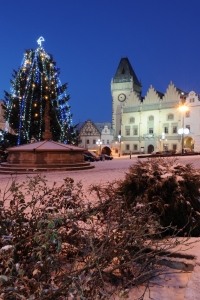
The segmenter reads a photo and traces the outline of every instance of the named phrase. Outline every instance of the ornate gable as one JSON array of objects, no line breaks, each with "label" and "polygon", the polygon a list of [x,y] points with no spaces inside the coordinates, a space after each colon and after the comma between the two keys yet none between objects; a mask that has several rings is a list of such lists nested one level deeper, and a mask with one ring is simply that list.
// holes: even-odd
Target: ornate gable
[{"label": "ornate gable", "polygon": [[125,101],[123,106],[132,107],[132,106],[136,106],[140,105],[141,101],[137,94],[136,95],[135,91],[132,91],[131,94],[126,101]]},{"label": "ornate gable", "polygon": [[99,135],[100,133],[99,131],[94,124],[94,123],[89,120],[87,120],[83,126],[80,131],[80,135]]},{"label": "ornate gable", "polygon": [[160,98],[158,94],[155,89],[154,89],[152,85],[150,85],[150,87],[145,97],[143,102],[144,104],[159,103],[161,99]]},{"label": "ornate gable", "polygon": [[180,95],[177,89],[171,81],[170,83],[166,91],[166,92],[163,97],[163,101],[175,101],[179,102],[180,100]]}]

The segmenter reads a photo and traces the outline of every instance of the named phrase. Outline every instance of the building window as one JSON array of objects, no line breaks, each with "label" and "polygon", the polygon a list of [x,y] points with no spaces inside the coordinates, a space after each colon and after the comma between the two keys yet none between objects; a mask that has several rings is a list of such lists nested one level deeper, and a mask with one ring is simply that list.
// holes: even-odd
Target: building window
[{"label": "building window", "polygon": [[107,140],[107,144],[109,145],[109,140]]},{"label": "building window", "polygon": [[191,125],[186,125],[186,128],[188,128],[190,132],[190,126]]},{"label": "building window", "polygon": [[172,133],[175,133],[173,134],[177,133],[177,126],[173,126],[172,129]]},{"label": "building window", "polygon": [[169,120],[173,120],[174,118],[174,114],[168,114],[167,119]]},{"label": "building window", "polygon": [[130,145],[128,144],[126,144],[126,150],[129,151],[130,149]]},{"label": "building window", "polygon": [[107,133],[107,129],[105,129],[105,133]]},{"label": "building window", "polygon": [[89,144],[89,139],[87,139],[86,143]]},{"label": "building window", "polygon": [[186,111],[188,112],[185,112],[185,117],[187,117],[185,118],[190,117],[190,111]]},{"label": "building window", "polygon": [[96,140],[93,140],[93,144],[96,144]]},{"label": "building window", "polygon": [[195,102],[195,99],[194,98],[190,98],[189,101],[191,103]]},{"label": "building window", "polygon": [[102,144],[104,145],[104,140],[102,140]]},{"label": "building window", "polygon": [[153,128],[149,128],[149,134],[153,134]]},{"label": "building window", "polygon": [[129,121],[131,123],[135,123],[135,118],[133,117],[131,117]]},{"label": "building window", "polygon": [[136,151],[138,150],[138,145],[136,144],[133,145],[133,150]]},{"label": "building window", "polygon": [[167,134],[168,134],[168,127],[164,127],[164,133]]},{"label": "building window", "polygon": [[80,138],[79,143],[82,144],[82,140]]},{"label": "building window", "polygon": [[133,135],[138,135],[138,130],[139,129],[135,128],[133,130]]},{"label": "building window", "polygon": [[154,120],[154,116],[149,116],[149,121],[153,121]]},{"label": "building window", "polygon": [[177,144],[172,144],[172,150],[176,151],[177,149]]},{"label": "building window", "polygon": [[163,144],[163,150],[166,151],[168,150],[168,144]]},{"label": "building window", "polygon": [[130,136],[130,128],[126,128],[126,135],[129,136]]}]

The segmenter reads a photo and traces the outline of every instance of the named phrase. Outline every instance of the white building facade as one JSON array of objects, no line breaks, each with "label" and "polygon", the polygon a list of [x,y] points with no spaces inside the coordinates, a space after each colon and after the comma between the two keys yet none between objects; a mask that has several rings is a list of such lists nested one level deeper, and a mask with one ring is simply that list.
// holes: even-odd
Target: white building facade
[{"label": "white building facade", "polygon": [[90,120],[85,121],[87,122],[79,123],[79,124],[77,129],[79,133],[79,146],[94,152],[97,154],[104,153],[110,155],[111,153],[111,148],[113,140],[113,131],[111,128],[111,123],[107,122],[93,122]]},{"label": "white building facade", "polygon": [[[165,95],[157,91],[151,85],[145,97],[141,97],[142,88],[141,84],[138,80],[127,58],[122,58],[115,75],[111,82],[112,104],[112,127],[114,131],[114,141],[112,147],[113,153],[125,154],[134,153],[151,153],[152,151],[175,150],[182,150],[182,141],[185,148],[190,148],[200,152],[200,102],[199,96],[193,91],[187,93],[179,89],[171,82],[166,90]],[[185,135],[178,134],[178,130],[183,127],[189,129],[189,133]],[[183,103],[188,106],[188,111],[184,112],[180,112],[179,108]]]}]

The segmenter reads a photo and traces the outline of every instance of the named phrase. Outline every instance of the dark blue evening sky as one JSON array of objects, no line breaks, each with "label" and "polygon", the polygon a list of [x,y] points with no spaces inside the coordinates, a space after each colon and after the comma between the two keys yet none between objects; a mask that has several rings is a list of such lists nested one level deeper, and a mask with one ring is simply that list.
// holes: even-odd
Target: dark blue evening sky
[{"label": "dark blue evening sky", "polygon": [[12,71],[20,66],[25,49],[34,49],[38,46],[36,40],[42,35],[45,39],[43,46],[46,52],[53,54],[54,59],[61,70],[60,78],[63,83],[68,82],[68,88],[67,93],[71,98],[69,102],[73,116],[73,124],[90,119],[96,122],[111,121],[111,99],[110,84],[122,57],[128,57],[137,76],[142,81],[144,97],[151,83],[157,91],[165,92],[171,80],[179,88],[188,92],[192,90],[200,94],[200,0],[78,0],[8,0],[1,1],[0,8],[1,49],[0,62],[0,99],[4,98],[4,90],[9,91]]}]

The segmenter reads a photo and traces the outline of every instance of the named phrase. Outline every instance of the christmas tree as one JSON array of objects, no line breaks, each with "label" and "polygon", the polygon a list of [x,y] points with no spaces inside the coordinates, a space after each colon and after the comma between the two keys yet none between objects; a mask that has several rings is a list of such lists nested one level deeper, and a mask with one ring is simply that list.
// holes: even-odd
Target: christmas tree
[{"label": "christmas tree", "polygon": [[73,144],[76,143],[77,139],[75,129],[72,124],[72,117],[68,103],[70,97],[66,94],[67,84],[61,84],[59,77],[60,72],[59,68],[57,68],[52,55],[45,52],[42,46],[43,39],[45,38],[41,37],[38,40],[39,47],[35,50],[32,49],[25,51],[21,66],[17,71],[13,70],[13,78],[11,81],[11,92],[9,93],[4,90],[5,96],[3,107],[5,110],[5,117],[6,121],[14,131],[17,136],[17,143],[18,145],[31,142],[33,139],[38,141],[42,140],[42,134],[44,131],[44,112],[47,101],[49,102],[50,129],[52,133],[52,139],[56,141]]}]

